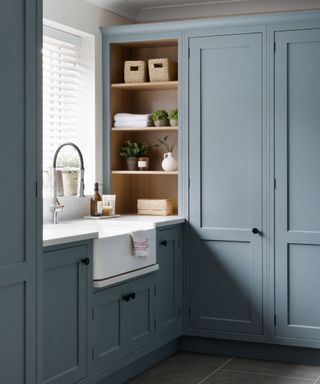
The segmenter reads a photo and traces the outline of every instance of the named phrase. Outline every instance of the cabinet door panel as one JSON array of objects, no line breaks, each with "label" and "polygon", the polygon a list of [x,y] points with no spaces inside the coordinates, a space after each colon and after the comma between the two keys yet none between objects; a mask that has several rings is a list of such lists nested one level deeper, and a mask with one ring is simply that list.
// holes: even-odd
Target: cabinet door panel
[{"label": "cabinet door panel", "polygon": [[87,266],[80,261],[87,256],[87,248],[84,246],[75,247],[46,252],[44,253],[44,302],[43,306],[44,316],[44,335],[43,339],[44,347],[44,383],[64,384],[78,381],[86,376],[86,328],[87,310],[86,306],[87,286]]},{"label": "cabinet door panel", "polygon": [[320,313],[316,305],[320,288],[320,281],[316,275],[320,265],[320,224],[319,220],[320,206],[319,192],[320,188],[320,174],[319,170],[320,158],[319,144],[320,140],[320,110],[319,106],[320,94],[320,30],[280,32],[275,34],[276,45],[275,66],[275,153],[277,188],[275,192],[276,246],[275,262],[276,266],[275,284],[277,325],[275,329],[276,335],[304,339],[320,340]]},{"label": "cabinet door panel", "polygon": [[124,353],[125,344],[124,335],[124,322],[122,296],[122,287],[117,287],[105,289],[104,291],[98,292],[93,295],[93,302],[94,320],[92,325],[93,329],[93,349],[94,369],[95,371],[103,368],[115,360],[121,357]]},{"label": "cabinet door panel", "polygon": [[155,282],[154,275],[136,280],[126,286],[124,294],[134,293],[136,297],[128,302],[124,302],[124,319],[126,319],[125,333],[126,343],[126,351],[131,352],[140,348],[150,343],[154,339],[155,333]]},{"label": "cabinet door panel", "polygon": [[190,189],[191,255],[190,275],[191,327],[224,331],[255,333],[262,333],[262,235],[252,233],[252,228],[262,229],[262,34],[249,34],[196,38],[190,39],[190,133],[191,137],[190,160]]},{"label": "cabinet door panel", "polygon": [[35,190],[37,171],[42,164],[37,164],[37,125],[37,113],[38,97],[37,93],[39,62],[40,56],[37,45],[37,24],[41,16],[40,8],[37,7],[38,0],[0,0],[0,43],[1,49],[0,72],[0,105],[1,127],[0,152],[1,176],[0,201],[1,201],[0,262],[0,382],[8,384],[34,384],[36,380],[36,262],[37,249],[37,201]]},{"label": "cabinet door panel", "polygon": [[160,337],[167,335],[177,330],[180,325],[181,301],[181,274],[182,276],[181,250],[180,246],[181,240],[181,228],[172,228],[174,229],[159,230],[157,234],[157,261],[159,264],[160,268],[156,275],[157,277],[157,336]]}]

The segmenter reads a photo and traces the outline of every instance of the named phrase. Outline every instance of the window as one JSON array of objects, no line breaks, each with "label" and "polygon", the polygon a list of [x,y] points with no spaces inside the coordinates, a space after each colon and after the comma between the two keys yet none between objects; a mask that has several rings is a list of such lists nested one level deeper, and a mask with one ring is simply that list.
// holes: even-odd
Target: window
[{"label": "window", "polygon": [[[59,146],[67,142],[71,142],[77,145],[83,154],[85,164],[85,185],[93,184],[94,174],[94,89],[93,53],[92,55],[93,44],[88,44],[88,39],[80,35],[63,31],[52,27],[44,26],[43,47],[43,160],[44,182],[44,196],[51,195],[51,171],[54,154]],[[61,168],[61,184],[59,190],[59,195],[74,195],[75,193],[70,184],[72,179],[76,189],[77,173],[79,166],[79,159],[75,150],[71,147],[65,147],[58,156],[58,164]]]}]

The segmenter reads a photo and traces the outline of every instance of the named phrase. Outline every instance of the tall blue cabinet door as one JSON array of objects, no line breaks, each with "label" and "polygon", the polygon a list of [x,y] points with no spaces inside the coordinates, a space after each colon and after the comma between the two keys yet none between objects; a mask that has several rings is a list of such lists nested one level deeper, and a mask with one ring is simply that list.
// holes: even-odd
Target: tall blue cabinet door
[{"label": "tall blue cabinet door", "polygon": [[275,291],[277,324],[275,330],[276,335],[301,339],[320,340],[320,308],[319,303],[320,281],[319,276],[320,264],[320,101],[320,29],[284,32],[275,33],[276,48],[275,59],[275,168],[277,184],[275,192],[275,218],[276,222],[275,243]]},{"label": "tall blue cabinet door", "polygon": [[44,374],[43,383],[48,384],[65,384],[74,383],[86,377],[87,371],[87,344],[86,340],[87,334],[87,291],[89,275],[89,268],[83,261],[88,258],[87,246],[79,245],[44,252],[43,303],[43,322],[44,366],[43,370]]},{"label": "tall blue cabinet door", "polygon": [[36,284],[37,224],[36,217],[37,207],[35,190],[37,166],[36,158],[37,148],[37,76],[39,53],[37,47],[37,0],[0,0],[0,43],[1,49],[0,72],[0,107],[1,127],[0,150],[1,178],[0,199],[1,203],[0,262],[0,383],[11,384],[34,384],[36,380]]},{"label": "tall blue cabinet door", "polygon": [[190,220],[191,226],[190,249],[190,327],[215,331],[224,331],[260,334],[262,330],[262,197],[262,36],[259,32],[250,34],[218,36],[190,39]]}]

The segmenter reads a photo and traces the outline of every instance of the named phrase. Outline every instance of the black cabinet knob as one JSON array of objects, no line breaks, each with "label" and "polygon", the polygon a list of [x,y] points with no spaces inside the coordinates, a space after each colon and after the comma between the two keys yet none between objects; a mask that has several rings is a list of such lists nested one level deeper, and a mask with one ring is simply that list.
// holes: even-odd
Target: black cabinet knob
[{"label": "black cabinet knob", "polygon": [[122,299],[127,302],[129,302],[131,298],[132,299],[134,300],[136,298],[136,294],[137,293],[133,292],[131,293],[130,293],[126,295],[123,296]]},{"label": "black cabinet knob", "polygon": [[89,258],[85,258],[80,261],[87,266],[89,265],[90,261],[90,259]]},{"label": "black cabinet knob", "polygon": [[163,241],[162,242],[161,240],[160,245],[166,247],[167,245],[167,241],[165,240]]},{"label": "black cabinet knob", "polygon": [[125,301],[128,302],[130,299],[130,294],[126,294],[128,295],[125,295],[121,298]]},{"label": "black cabinet knob", "polygon": [[131,299],[133,299],[133,301],[136,297],[136,293],[134,292],[133,291],[130,295]]},{"label": "black cabinet knob", "polygon": [[253,228],[252,231],[253,234],[261,234],[261,233],[257,228]]}]

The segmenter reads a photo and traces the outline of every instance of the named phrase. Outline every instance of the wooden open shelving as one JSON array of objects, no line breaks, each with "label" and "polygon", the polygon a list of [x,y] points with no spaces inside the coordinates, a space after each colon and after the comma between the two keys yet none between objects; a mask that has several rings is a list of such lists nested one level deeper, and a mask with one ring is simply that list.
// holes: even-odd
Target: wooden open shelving
[{"label": "wooden open shelving", "polygon": [[160,175],[158,176],[178,175],[178,171],[159,171],[153,170],[141,171],[137,171],[119,170],[113,170],[112,173],[114,175],[119,174],[126,175],[124,174],[131,175]]},{"label": "wooden open shelving", "polygon": [[112,127],[112,132],[174,132],[178,131],[178,127],[174,126],[170,126],[166,127],[138,127],[134,128],[124,127],[120,127],[118,128]]},{"label": "wooden open shelving", "polygon": [[[161,166],[164,150],[155,147],[158,137],[168,137],[168,143],[175,143],[173,155],[177,160],[179,157],[178,152],[179,148],[178,137],[179,127],[175,126],[159,127],[140,127],[132,128],[124,127],[114,128],[113,123],[113,118],[116,113],[148,114],[160,109],[170,111],[178,108],[179,81],[132,83],[124,83],[124,61],[129,60],[146,60],[156,58],[166,58],[178,62],[178,41],[174,39],[153,40],[155,41],[114,43],[110,45],[110,117],[109,126],[110,132],[111,192],[117,195],[117,213],[124,214],[137,213],[137,200],[141,198],[150,198],[161,199],[168,198],[172,199],[175,213],[178,213],[178,181],[179,171],[169,172],[163,171]],[[126,161],[119,156],[119,147],[127,140],[142,142],[148,146],[149,170],[145,171],[128,171]]]},{"label": "wooden open shelving", "polygon": [[111,88],[113,89],[128,90],[174,90],[178,89],[178,81],[167,81],[165,82],[154,82],[132,83],[115,83],[111,84]]}]

